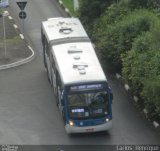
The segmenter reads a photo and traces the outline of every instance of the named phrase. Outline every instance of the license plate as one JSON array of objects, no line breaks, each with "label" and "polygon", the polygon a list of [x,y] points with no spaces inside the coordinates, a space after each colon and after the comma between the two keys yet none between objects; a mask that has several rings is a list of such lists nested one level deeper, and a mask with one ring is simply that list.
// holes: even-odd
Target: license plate
[{"label": "license plate", "polygon": [[92,128],[90,129],[86,129],[86,132],[94,132],[94,129]]}]

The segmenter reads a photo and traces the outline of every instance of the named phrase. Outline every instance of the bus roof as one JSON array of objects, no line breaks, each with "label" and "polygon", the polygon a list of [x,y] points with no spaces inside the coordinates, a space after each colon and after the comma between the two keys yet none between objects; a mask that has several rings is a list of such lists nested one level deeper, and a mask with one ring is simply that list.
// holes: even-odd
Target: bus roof
[{"label": "bus roof", "polygon": [[88,39],[88,36],[83,27],[80,21],[78,20],[80,19],[74,18],[67,18],[59,17],[57,18],[50,18],[46,21],[42,22],[42,27],[44,30],[42,31],[44,31],[48,41],[50,42],[51,41],[57,40],[65,38],[76,37],[80,38],[81,37],[87,37]]},{"label": "bus roof", "polygon": [[91,43],[89,42],[80,42],[76,43],[67,43],[59,45],[56,45],[52,46],[52,52],[54,56],[57,66],[58,69],[63,82],[65,85],[70,84],[82,83],[91,82],[95,82],[106,81],[106,78],[98,59],[95,52],[93,47]]}]

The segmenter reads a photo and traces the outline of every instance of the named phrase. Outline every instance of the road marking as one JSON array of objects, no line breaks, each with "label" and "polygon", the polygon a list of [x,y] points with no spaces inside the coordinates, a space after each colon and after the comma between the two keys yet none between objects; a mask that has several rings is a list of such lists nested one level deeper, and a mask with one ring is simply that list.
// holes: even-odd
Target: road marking
[{"label": "road marking", "polygon": [[60,0],[59,0],[59,4],[62,5],[63,5],[63,2]]},{"label": "road marking", "polygon": [[147,109],[144,108],[143,111],[146,116],[148,113]]},{"label": "road marking", "polygon": [[65,8],[65,12],[69,13],[70,12],[68,8]]},{"label": "road marking", "polygon": [[14,19],[10,16],[7,17],[11,20]]},{"label": "road marking", "polygon": [[117,73],[116,74],[116,78],[119,79],[121,78],[121,75]]},{"label": "road marking", "polygon": [[4,11],[5,14],[9,14],[9,12],[8,11]]},{"label": "road marking", "polygon": [[133,98],[135,102],[138,102],[139,98],[136,96],[133,97]]},{"label": "road marking", "polygon": [[127,84],[124,85],[124,86],[127,91],[130,89],[129,85]]},{"label": "road marking", "polygon": [[24,38],[23,34],[19,34],[19,36],[22,38],[20,39],[24,39]]},{"label": "road marking", "polygon": [[31,46],[28,45],[28,47],[32,52],[33,54],[34,52]]},{"label": "road marking", "polygon": [[19,27],[15,24],[13,24],[13,27],[16,29]]},{"label": "road marking", "polygon": [[159,123],[155,121],[153,121],[153,124],[155,128],[159,127]]}]

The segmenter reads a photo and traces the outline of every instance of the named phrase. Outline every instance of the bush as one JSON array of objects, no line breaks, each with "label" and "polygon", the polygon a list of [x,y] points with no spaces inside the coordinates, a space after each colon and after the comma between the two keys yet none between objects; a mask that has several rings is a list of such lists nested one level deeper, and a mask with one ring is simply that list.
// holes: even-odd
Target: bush
[{"label": "bush", "polygon": [[106,0],[108,1],[104,0],[80,0],[79,16],[79,17],[86,29],[89,35],[92,31],[92,27],[94,22],[104,11],[106,7],[110,5],[110,3],[114,0]]},{"label": "bush", "polygon": [[144,104],[147,109],[151,114],[149,115],[155,116],[155,114],[160,113],[160,93],[159,95],[160,89],[160,45],[159,41],[160,31],[160,23],[157,18],[157,20],[156,21],[150,30],[150,32],[144,33],[135,40],[133,44],[132,50],[122,55],[122,66],[123,64],[122,72],[123,76],[129,83],[132,88],[132,89],[135,94],[140,96],[144,100]]},{"label": "bush", "polygon": [[159,94],[160,90],[160,73],[159,75],[154,77],[155,78],[149,79],[148,79],[145,81],[144,82],[143,94],[145,97],[145,105],[147,109],[151,114],[152,112],[152,116],[156,115],[155,114],[155,110],[159,115],[160,111],[160,92]]},{"label": "bush", "polygon": [[129,4],[128,4],[131,9],[136,9],[139,8],[137,9],[142,8],[152,8],[156,9],[160,8],[160,1],[158,0],[129,0]]},{"label": "bush", "polygon": [[94,34],[94,39],[98,50],[102,58],[105,59],[110,60],[110,61],[117,69],[121,68],[121,54],[122,54],[132,49],[132,44],[137,37],[145,32],[149,31],[152,26],[152,24],[154,24],[155,19],[155,15],[152,13],[146,10],[137,10],[135,11],[130,13],[126,16],[119,20],[114,22],[112,25],[108,25],[106,20],[106,27],[105,25],[105,21],[102,22],[102,26],[105,26],[105,28],[100,26],[101,27],[95,29]]},{"label": "bush", "polygon": [[109,1],[103,0],[81,0],[80,3],[80,17],[83,21],[83,17],[87,18],[87,23],[93,22],[93,20],[94,20],[100,16],[104,11],[106,6],[107,6],[114,0],[107,0]]},{"label": "bush", "polygon": [[142,82],[144,77],[145,71],[144,73],[145,69],[143,68],[145,68],[147,59],[150,59],[150,57],[148,53],[146,53],[150,48],[151,40],[151,35],[148,31],[147,33],[144,33],[140,36],[134,41],[132,50],[126,53],[121,55],[122,65],[123,66],[122,70],[122,74],[124,78],[125,79],[126,79],[135,94],[138,95],[138,93],[142,91],[142,87],[143,83]]},{"label": "bush", "polygon": [[[147,8],[148,6],[148,0],[129,0],[129,7],[132,9],[143,8]],[[149,1],[150,1],[151,0],[149,0]]]},{"label": "bush", "polygon": [[101,38],[101,39],[103,38],[103,34],[106,30],[107,27],[115,23],[124,17],[129,11],[127,7],[125,6],[128,4],[121,3],[118,5],[114,3],[115,4],[110,5],[106,10],[101,17],[96,20],[94,26],[92,33],[92,39],[95,41]]}]

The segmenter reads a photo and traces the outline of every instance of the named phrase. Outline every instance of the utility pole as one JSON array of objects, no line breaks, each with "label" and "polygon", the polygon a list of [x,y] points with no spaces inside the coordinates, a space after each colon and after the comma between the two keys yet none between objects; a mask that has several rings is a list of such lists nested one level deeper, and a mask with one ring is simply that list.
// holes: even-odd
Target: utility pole
[{"label": "utility pole", "polygon": [[3,14],[3,31],[4,43],[5,57],[6,58],[7,53],[6,40],[6,35],[5,22],[5,17],[9,15],[8,11],[4,11]]},{"label": "utility pole", "polygon": [[74,4],[74,11],[76,12],[79,8],[79,1],[77,0],[73,0]]}]

